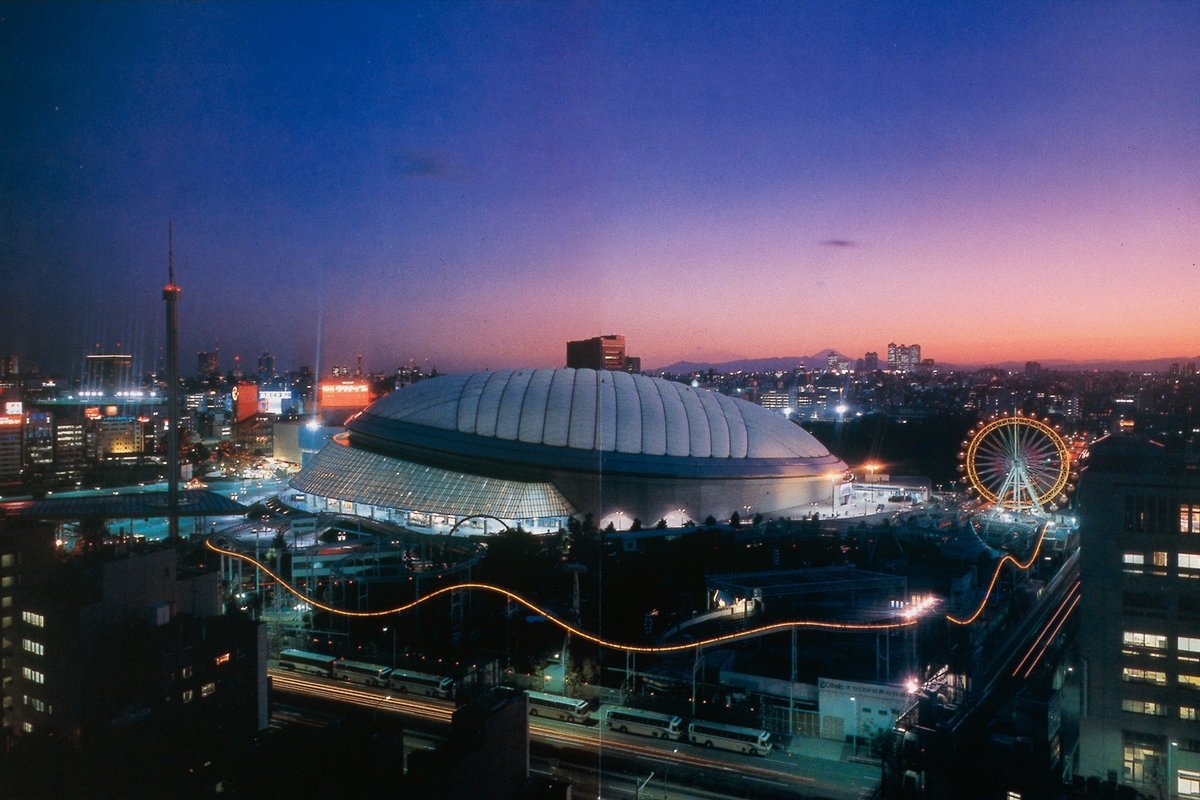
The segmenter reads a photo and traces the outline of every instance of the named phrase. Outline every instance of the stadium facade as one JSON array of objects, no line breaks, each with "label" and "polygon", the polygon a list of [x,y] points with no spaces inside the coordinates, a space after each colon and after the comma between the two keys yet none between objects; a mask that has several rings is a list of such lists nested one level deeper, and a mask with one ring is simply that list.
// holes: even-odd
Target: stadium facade
[{"label": "stadium facade", "polygon": [[445,526],[475,515],[487,515],[534,530],[556,529],[573,516],[592,514],[599,525],[628,529],[636,517],[648,528],[663,518],[672,526],[709,517],[794,516],[810,512],[812,504],[828,497],[847,471],[845,464],[805,431],[780,414],[746,402],[662,379],[627,373],[566,368],[498,371],[444,376],[415,384],[383,397],[346,422],[346,431],[324,447],[290,483],[311,507],[385,519],[416,526]]}]

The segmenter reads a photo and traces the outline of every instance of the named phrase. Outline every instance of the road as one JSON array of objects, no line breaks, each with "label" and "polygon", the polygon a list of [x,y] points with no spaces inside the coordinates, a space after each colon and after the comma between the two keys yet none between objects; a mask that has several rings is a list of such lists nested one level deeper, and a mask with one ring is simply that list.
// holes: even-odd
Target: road
[{"label": "road", "polygon": [[[851,763],[804,757],[780,748],[760,758],[698,747],[681,741],[660,740],[612,731],[599,724],[582,725],[531,717],[529,727],[534,772],[570,780],[580,797],[635,797],[638,783],[644,783],[640,797],[671,800],[678,798],[800,798],[839,800],[853,800],[872,795],[878,782],[877,768]],[[274,691],[290,695],[289,702],[305,697],[368,709],[373,713],[404,716],[406,722],[428,732],[448,733],[454,706],[451,701],[415,697],[271,669]]]}]

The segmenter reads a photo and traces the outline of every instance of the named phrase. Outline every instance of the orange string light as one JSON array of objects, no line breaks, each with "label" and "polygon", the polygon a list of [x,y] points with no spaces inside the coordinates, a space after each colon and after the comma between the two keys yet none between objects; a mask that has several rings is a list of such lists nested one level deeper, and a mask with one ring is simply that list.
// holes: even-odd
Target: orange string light
[{"label": "orange string light", "polygon": [[[604,639],[576,627],[510,590],[490,584],[467,582],[439,588],[429,594],[397,607],[374,611],[351,611],[325,604],[303,593],[270,569],[250,556],[219,547],[206,540],[206,547],[217,553],[244,561],[261,570],[287,591],[308,605],[340,616],[369,618],[402,614],[444,594],[461,590],[480,590],[498,594],[545,618],[564,631],[605,648],[630,653],[673,653],[793,629],[806,629],[836,631],[887,631],[904,629],[918,624],[919,617],[893,622],[859,623],[812,620],[796,620],[781,622],[683,644],[653,646],[622,643]],[[971,624],[978,618],[986,606],[1005,563],[1011,563],[1019,569],[1026,570],[1034,563],[1040,551],[1045,534],[1044,527],[1033,553],[1025,563],[1006,553],[997,564],[987,590],[977,609],[968,618],[959,618],[949,614],[945,615],[946,620],[959,625]]]}]

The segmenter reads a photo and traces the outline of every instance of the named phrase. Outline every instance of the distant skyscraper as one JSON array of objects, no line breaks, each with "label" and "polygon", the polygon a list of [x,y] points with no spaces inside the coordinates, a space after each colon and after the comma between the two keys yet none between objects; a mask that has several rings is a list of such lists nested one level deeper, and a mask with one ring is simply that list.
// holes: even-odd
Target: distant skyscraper
[{"label": "distant skyscraper", "polygon": [[863,361],[863,369],[868,372],[878,370],[879,368],[879,357],[877,352],[873,351],[869,351],[865,353]]},{"label": "distant skyscraper", "polygon": [[132,382],[132,356],[121,354],[87,354],[85,358],[85,368],[82,389],[86,391],[96,391],[110,394],[130,388]]},{"label": "distant skyscraper", "polygon": [[16,377],[20,374],[19,369],[19,360],[17,355],[13,354],[0,359],[0,378],[12,377]]},{"label": "distant skyscraper", "polygon": [[1078,498],[1081,542],[1081,684],[1083,691],[1078,774],[1116,781],[1150,797],[1200,797],[1200,473],[1194,464],[1146,439],[1114,435],[1095,444],[1081,478]]},{"label": "distant skyscraper", "polygon": [[258,361],[258,381],[260,384],[268,382],[272,380],[276,377],[275,364],[275,358],[272,353],[265,351],[260,354]]},{"label": "distant skyscraper", "polygon": [[626,352],[625,336],[621,335],[605,335],[584,340],[568,341],[566,364],[567,368],[640,372],[640,358],[627,357]]},{"label": "distant skyscraper", "polygon": [[211,351],[200,351],[197,355],[197,371],[199,377],[206,380],[220,376],[220,365],[219,350],[215,349]]},{"label": "distant skyscraper", "polygon": [[916,368],[921,362],[921,348],[919,344],[911,345],[888,343],[888,369],[894,372],[908,372]]}]

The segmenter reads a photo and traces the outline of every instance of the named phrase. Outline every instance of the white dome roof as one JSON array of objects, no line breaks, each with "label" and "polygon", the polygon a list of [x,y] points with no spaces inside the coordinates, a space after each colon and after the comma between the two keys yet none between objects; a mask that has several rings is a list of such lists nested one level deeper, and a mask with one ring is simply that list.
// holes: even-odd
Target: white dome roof
[{"label": "white dome roof", "polygon": [[776,412],[720,394],[653,377],[616,372],[564,368],[511,370],[439,377],[423,381],[383,397],[365,410],[364,415],[466,434],[546,446],[636,454],[712,458],[823,458],[831,454],[811,435]]}]

